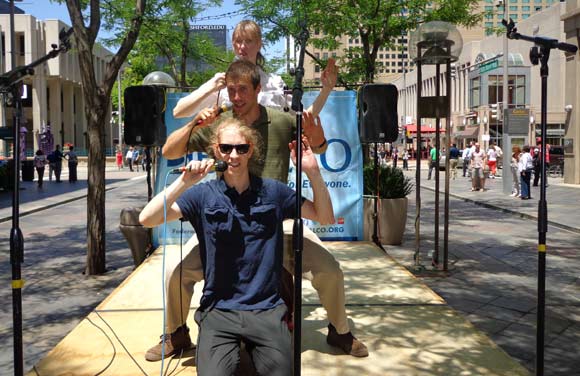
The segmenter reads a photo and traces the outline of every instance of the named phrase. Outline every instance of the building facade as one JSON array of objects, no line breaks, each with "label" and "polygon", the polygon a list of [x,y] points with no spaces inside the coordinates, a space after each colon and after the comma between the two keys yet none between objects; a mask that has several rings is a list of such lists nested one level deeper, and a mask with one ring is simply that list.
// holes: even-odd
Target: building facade
[{"label": "building facade", "polygon": [[[470,141],[477,141],[485,147],[492,142],[504,147],[504,133],[511,137],[510,144],[526,144],[535,145],[535,138],[540,135],[541,86],[540,65],[532,64],[529,53],[533,43],[520,40],[508,40],[508,109],[502,108],[503,98],[503,37],[492,36],[482,40],[465,44],[457,62],[452,67],[451,88],[445,88],[444,71],[439,77],[443,93],[451,92],[451,109],[450,124],[452,141],[463,147]],[[547,143],[554,145],[565,145],[565,140],[570,129],[578,129],[574,115],[575,110],[566,94],[569,77],[567,66],[570,60],[577,60],[577,56],[569,56],[562,51],[552,50],[549,60],[547,119]],[[566,10],[566,3],[557,3],[539,12],[534,14],[517,24],[517,31],[523,35],[537,35],[562,41],[566,40],[564,25],[561,19]],[[399,88],[398,113],[416,120],[417,88],[417,71],[411,71],[407,76],[405,84],[400,78],[393,83]],[[421,83],[424,96],[435,95],[436,78],[434,66],[423,66]],[[565,179],[571,179],[572,174],[565,174]],[[432,119],[423,119],[424,122],[432,122]],[[504,124],[509,124],[509,129],[504,129]],[[442,127],[448,127],[443,119]],[[567,169],[573,164],[565,163]]]},{"label": "building facade", "polygon": [[[28,76],[22,81],[24,85],[22,102],[23,112],[20,127],[27,128],[26,141],[26,151],[29,156],[39,147],[39,134],[45,131],[49,125],[54,138],[54,145],[72,143],[81,154],[87,147],[87,129],[83,95],[78,56],[74,48],[74,37],[71,37],[72,49],[35,67],[33,76]],[[0,14],[0,27],[2,48],[0,59],[0,74],[13,70],[11,52],[16,54],[16,67],[31,64],[44,56],[52,50],[52,44],[59,44],[59,31],[71,28],[60,20],[38,20],[33,16],[25,14],[14,14],[15,46],[11,45],[9,14]],[[97,83],[102,80],[108,59],[114,54],[97,44],[94,49],[94,64]],[[13,108],[7,106],[3,100],[0,109],[0,116],[2,120],[2,126],[13,125],[14,113]],[[119,134],[118,125],[111,123],[107,118],[106,139],[107,148],[112,148],[115,136]],[[9,145],[1,141],[2,155],[7,155]]]}]

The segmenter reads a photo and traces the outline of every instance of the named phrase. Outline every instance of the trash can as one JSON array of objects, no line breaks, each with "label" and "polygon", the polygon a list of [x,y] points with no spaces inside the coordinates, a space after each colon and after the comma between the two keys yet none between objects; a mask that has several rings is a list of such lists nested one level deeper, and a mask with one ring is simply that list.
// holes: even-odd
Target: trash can
[{"label": "trash can", "polygon": [[23,160],[21,163],[21,171],[22,181],[33,181],[34,179],[34,161],[30,160]]},{"label": "trash can", "polygon": [[131,251],[135,266],[140,265],[148,255],[151,248],[151,229],[143,227],[139,222],[139,214],[143,208],[136,208],[130,207],[122,209],[120,216],[120,229],[128,243]]}]

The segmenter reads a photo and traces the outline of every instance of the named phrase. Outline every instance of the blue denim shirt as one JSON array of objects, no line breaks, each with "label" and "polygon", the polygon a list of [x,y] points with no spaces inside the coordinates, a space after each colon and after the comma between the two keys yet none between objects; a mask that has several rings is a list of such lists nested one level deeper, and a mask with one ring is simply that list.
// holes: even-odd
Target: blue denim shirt
[{"label": "blue denim shirt", "polygon": [[235,189],[228,187],[223,179],[214,180],[191,187],[176,201],[185,219],[190,221],[198,236],[205,279],[201,308],[213,308],[237,310],[260,310],[272,308],[282,303],[279,293],[279,285],[283,254],[283,232],[282,221],[293,216],[296,193],[281,182],[270,179],[264,179],[251,176],[250,187],[240,195]]}]

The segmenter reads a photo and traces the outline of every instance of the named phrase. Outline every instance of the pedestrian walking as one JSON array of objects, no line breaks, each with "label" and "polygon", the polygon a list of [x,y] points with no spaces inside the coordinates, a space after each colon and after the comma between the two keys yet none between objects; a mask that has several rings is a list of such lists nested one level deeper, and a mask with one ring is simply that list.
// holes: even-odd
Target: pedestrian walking
[{"label": "pedestrian walking", "polygon": [[512,148],[512,152],[510,168],[511,170],[513,182],[512,188],[512,192],[511,196],[516,197],[520,197],[521,192],[520,187],[520,179],[518,171],[518,165],[521,152],[520,147],[516,145]]},{"label": "pedestrian walking", "polygon": [[63,155],[60,149],[60,145],[56,145],[55,150],[48,156],[49,164],[49,181],[52,181],[52,175],[54,171],[55,179],[57,183],[61,183],[61,179],[62,161]]},{"label": "pedestrian walking", "polygon": [[471,191],[485,190],[485,180],[484,172],[485,158],[485,154],[480,148],[479,142],[474,144],[475,150],[471,154],[470,165],[470,169],[472,172],[472,186]]},{"label": "pedestrian walking", "polygon": [[68,160],[69,178],[69,183],[73,183],[77,181],[77,174],[78,158],[75,152],[74,151],[74,147],[72,144],[70,147],[69,145],[69,150],[66,154],[64,158]]},{"label": "pedestrian walking", "polygon": [[454,142],[449,150],[449,154],[451,175],[452,179],[455,180],[457,175],[457,170],[459,154],[459,150],[457,148],[455,143]]},{"label": "pedestrian walking", "polygon": [[48,162],[48,161],[44,153],[40,148],[36,152],[34,159],[34,165],[38,175],[38,188],[42,188],[43,184],[43,179],[44,175],[45,167]]},{"label": "pedestrian walking", "polygon": [[403,169],[407,171],[409,170],[408,165],[409,154],[408,150],[404,150],[402,151]]},{"label": "pedestrian walking", "polygon": [[131,172],[133,171],[133,163],[132,165],[133,157],[133,146],[130,146],[128,151],[127,152],[125,157],[126,161],[127,164]]},{"label": "pedestrian walking", "polygon": [[533,160],[530,154],[530,147],[527,145],[525,145],[519,159],[518,166],[518,171],[520,175],[521,189],[521,199],[524,200],[531,199],[530,187],[531,173],[534,167],[533,164]]},{"label": "pedestrian walking", "polygon": [[429,165],[428,180],[432,179],[431,178],[433,169],[436,168],[437,162],[439,158],[438,152],[436,148],[432,147],[430,151]]},{"label": "pedestrian walking", "polygon": [[121,148],[118,148],[116,152],[116,163],[119,171],[120,170],[123,168],[123,156]]}]

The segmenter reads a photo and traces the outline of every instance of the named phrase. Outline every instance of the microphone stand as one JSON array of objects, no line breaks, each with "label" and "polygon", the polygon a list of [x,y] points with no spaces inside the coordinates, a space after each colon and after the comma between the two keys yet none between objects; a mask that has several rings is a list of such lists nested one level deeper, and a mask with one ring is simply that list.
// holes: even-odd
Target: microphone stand
[{"label": "microphone stand", "polygon": [[26,76],[34,74],[34,67],[39,65],[63,52],[67,51],[70,47],[69,39],[74,29],[70,28],[67,32],[63,30],[59,33],[60,45],[52,44],[53,50],[43,57],[25,66],[15,68],[10,71],[0,75],[0,93],[12,96],[14,109],[13,140],[13,177],[12,226],[10,234],[10,259],[12,270],[12,279],[11,284],[12,290],[13,324],[14,368],[14,375],[23,375],[22,307],[22,290],[24,283],[21,274],[21,265],[23,261],[23,247],[24,239],[19,225],[20,155],[20,146],[19,131],[22,114],[21,93],[21,87],[20,83]]},{"label": "microphone stand", "polygon": [[292,94],[292,108],[296,114],[296,202],[295,215],[293,227],[293,249],[295,258],[294,269],[294,306],[293,319],[294,323],[293,336],[293,349],[294,357],[293,376],[300,376],[301,372],[301,313],[302,303],[301,299],[302,281],[303,221],[301,216],[302,194],[302,167],[301,163],[302,153],[302,119],[303,105],[302,101],[303,91],[302,82],[304,75],[304,60],[306,43],[309,36],[305,21],[301,21],[300,25],[302,29],[297,41],[300,45],[300,51],[298,65],[295,69],[294,74],[295,79]]},{"label": "microphone stand", "polygon": [[512,19],[508,23],[505,19],[501,21],[506,28],[507,39],[523,40],[532,42],[536,45],[530,49],[530,60],[533,65],[541,64],[540,68],[541,82],[541,152],[540,156],[541,166],[540,200],[538,210],[538,282],[537,323],[536,348],[536,375],[541,376],[544,374],[544,343],[545,321],[545,284],[546,262],[546,244],[547,222],[548,214],[546,196],[546,144],[547,114],[547,96],[548,62],[551,50],[556,49],[573,54],[577,53],[578,47],[571,44],[560,42],[555,39],[538,36],[531,37],[517,33],[517,29]]}]

